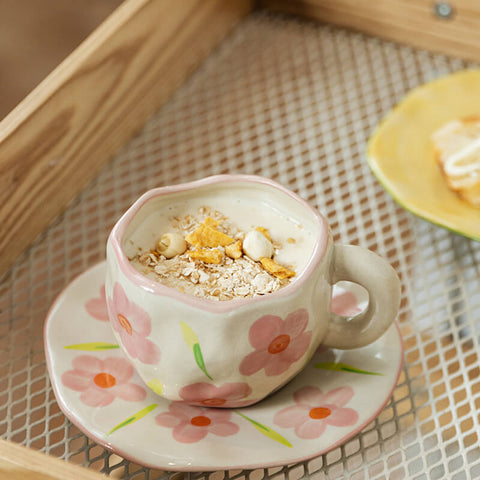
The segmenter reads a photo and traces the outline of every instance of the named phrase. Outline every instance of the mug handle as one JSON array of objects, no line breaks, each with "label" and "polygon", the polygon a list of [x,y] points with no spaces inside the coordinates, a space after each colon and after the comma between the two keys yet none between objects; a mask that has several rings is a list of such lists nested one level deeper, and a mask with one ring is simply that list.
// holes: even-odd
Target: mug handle
[{"label": "mug handle", "polygon": [[398,312],[400,301],[400,281],[395,271],[387,261],[373,252],[358,246],[334,244],[332,268],[332,284],[341,281],[348,281],[359,284],[367,290],[369,297],[367,309],[350,319],[339,315],[332,312],[327,332],[322,344],[332,348],[345,349],[357,348],[370,344],[380,337],[393,322]]}]

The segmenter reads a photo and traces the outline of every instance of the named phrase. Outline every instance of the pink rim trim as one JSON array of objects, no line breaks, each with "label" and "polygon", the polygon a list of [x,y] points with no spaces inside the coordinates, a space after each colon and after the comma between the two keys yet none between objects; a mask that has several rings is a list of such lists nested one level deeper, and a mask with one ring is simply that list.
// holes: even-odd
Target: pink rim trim
[{"label": "pink rim trim", "polygon": [[252,183],[264,185],[278,190],[298,202],[300,206],[311,214],[318,223],[319,234],[315,242],[313,252],[305,268],[295,281],[274,293],[268,294],[268,299],[275,299],[289,296],[302,288],[313,272],[322,261],[330,241],[329,228],[326,220],[322,215],[299,196],[281,185],[267,178],[251,175],[216,175],[192,182],[171,186],[162,187],[150,190],[141,196],[126,212],[115,225],[109,237],[108,241],[112,246],[121,270],[132,283],[139,286],[150,293],[162,296],[167,296],[183,303],[188,304],[196,308],[215,313],[223,313],[235,310],[244,305],[250,305],[261,301],[265,301],[265,297],[256,297],[245,299],[237,299],[221,302],[195,297],[159,283],[144,276],[133,267],[123,251],[121,246],[123,237],[128,226],[141,207],[152,198],[191,190],[209,185],[234,182],[239,183]]}]

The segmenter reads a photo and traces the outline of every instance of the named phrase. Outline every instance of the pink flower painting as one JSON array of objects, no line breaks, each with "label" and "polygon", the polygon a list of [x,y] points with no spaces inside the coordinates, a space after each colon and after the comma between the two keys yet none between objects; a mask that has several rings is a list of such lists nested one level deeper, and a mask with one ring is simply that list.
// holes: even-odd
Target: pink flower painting
[{"label": "pink flower painting", "polygon": [[196,407],[181,403],[173,402],[169,405],[169,411],[157,415],[155,419],[156,423],[161,426],[173,429],[172,434],[175,440],[182,443],[194,443],[200,441],[209,434],[225,437],[235,435],[239,430],[238,425],[230,421],[232,413],[226,409],[217,409]]},{"label": "pink flower painting", "polygon": [[106,298],[105,289],[105,285],[102,285],[101,289],[100,287],[99,297],[88,300],[85,304],[85,308],[88,313],[94,318],[101,321],[109,321]]},{"label": "pink flower painting", "polygon": [[335,313],[342,316],[349,317],[358,314],[363,310],[358,306],[358,300],[352,292],[346,291],[333,296],[330,306],[330,310]]},{"label": "pink flower painting", "polygon": [[308,313],[306,309],[300,309],[287,316],[285,320],[278,316],[270,315],[263,316],[254,322],[249,331],[249,342],[255,350],[243,359],[239,368],[241,374],[248,376],[264,369],[267,376],[275,376],[286,372],[291,365],[303,357],[309,347],[312,335],[312,331],[305,331],[308,323]]},{"label": "pink flower painting", "polygon": [[114,329],[119,334],[121,343],[132,358],[136,358],[143,363],[148,364],[154,364],[158,362],[160,358],[160,350],[152,341],[147,338],[151,332],[151,321],[147,312],[134,302],[130,302],[120,284],[116,283],[114,286],[113,297],[109,302],[110,319]]},{"label": "pink flower painting", "polygon": [[146,392],[144,388],[136,384],[129,381],[134,373],[134,369],[126,359],[119,357],[112,357],[102,360],[90,355],[82,355],[77,357],[72,361],[73,369],[66,372],[62,375],[61,380],[64,385],[69,388],[76,391],[81,392],[80,399],[84,404],[93,407],[103,407],[108,405],[113,402],[115,398],[133,402],[143,400],[146,396]]},{"label": "pink flower painting", "polygon": [[304,439],[312,439],[319,438],[328,426],[339,427],[344,427],[354,425],[358,420],[358,414],[356,410],[344,407],[353,396],[354,392],[352,388],[348,386],[332,389],[328,393],[324,394],[320,388],[309,386],[305,386],[295,392],[294,397],[295,405],[283,409],[276,413],[274,417],[274,423],[279,426],[285,428],[293,428],[298,437]]},{"label": "pink flower painting", "polygon": [[208,383],[197,383],[188,385],[182,388],[179,393],[181,398],[186,402],[190,404],[209,407],[241,407],[255,402],[252,400],[247,401],[243,400],[251,394],[252,390],[248,384],[239,382],[240,383],[226,383],[218,387]]}]

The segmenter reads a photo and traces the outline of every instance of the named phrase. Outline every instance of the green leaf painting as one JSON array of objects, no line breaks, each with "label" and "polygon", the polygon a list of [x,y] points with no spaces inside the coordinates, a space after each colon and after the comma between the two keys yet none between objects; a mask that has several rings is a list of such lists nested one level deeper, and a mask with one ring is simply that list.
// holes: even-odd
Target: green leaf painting
[{"label": "green leaf painting", "polygon": [[120,345],[111,343],[101,342],[91,342],[89,343],[82,343],[69,345],[63,347],[66,349],[76,350],[89,351],[101,351],[114,349],[118,349]]},{"label": "green leaf painting", "polygon": [[147,382],[147,386],[155,392],[156,394],[161,395],[163,391],[163,383],[158,379],[153,379]]},{"label": "green leaf painting", "polygon": [[108,432],[108,435],[110,435],[116,431],[141,419],[156,408],[157,408],[158,404],[151,404],[118,424],[114,427]]},{"label": "green leaf painting", "polygon": [[269,427],[262,424],[237,411],[233,412],[235,413],[249,422],[261,433],[267,437],[279,443],[291,448],[292,446],[290,442],[281,435]]},{"label": "green leaf painting", "polygon": [[350,365],[344,363],[338,362],[340,363],[332,362],[321,362],[314,364],[314,368],[326,370],[336,371],[340,371],[359,374],[370,375],[378,375],[380,376],[384,374],[360,369]]},{"label": "green leaf painting", "polygon": [[180,326],[184,340],[192,352],[196,363],[203,372],[207,377],[208,379],[213,380],[207,370],[201,350],[198,338],[194,332],[189,325],[182,321],[181,320]]}]

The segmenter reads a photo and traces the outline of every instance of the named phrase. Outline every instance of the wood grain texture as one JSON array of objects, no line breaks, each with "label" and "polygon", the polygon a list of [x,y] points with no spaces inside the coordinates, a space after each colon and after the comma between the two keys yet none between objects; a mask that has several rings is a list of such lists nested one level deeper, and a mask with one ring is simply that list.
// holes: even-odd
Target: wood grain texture
[{"label": "wood grain texture", "polygon": [[6,272],[16,258],[49,224],[96,174],[101,166],[131,137],[171,94],[186,77],[252,8],[251,0],[181,0],[127,0],[0,123],[0,265],[0,275]]},{"label": "wood grain texture", "polygon": [[480,61],[480,3],[476,0],[449,0],[449,4],[453,6],[453,16],[449,19],[439,18],[434,12],[435,0],[272,0],[261,0],[260,5],[276,11],[303,16],[346,27],[402,43],[470,60]]},{"label": "wood grain texture", "polygon": [[121,0],[1,0],[0,5],[0,120],[4,117],[96,28],[116,8],[121,4]]},{"label": "wood grain texture", "polygon": [[33,451],[12,442],[8,442],[4,440],[0,440],[0,480],[99,480],[106,479],[107,477],[47,455],[42,453]]}]

